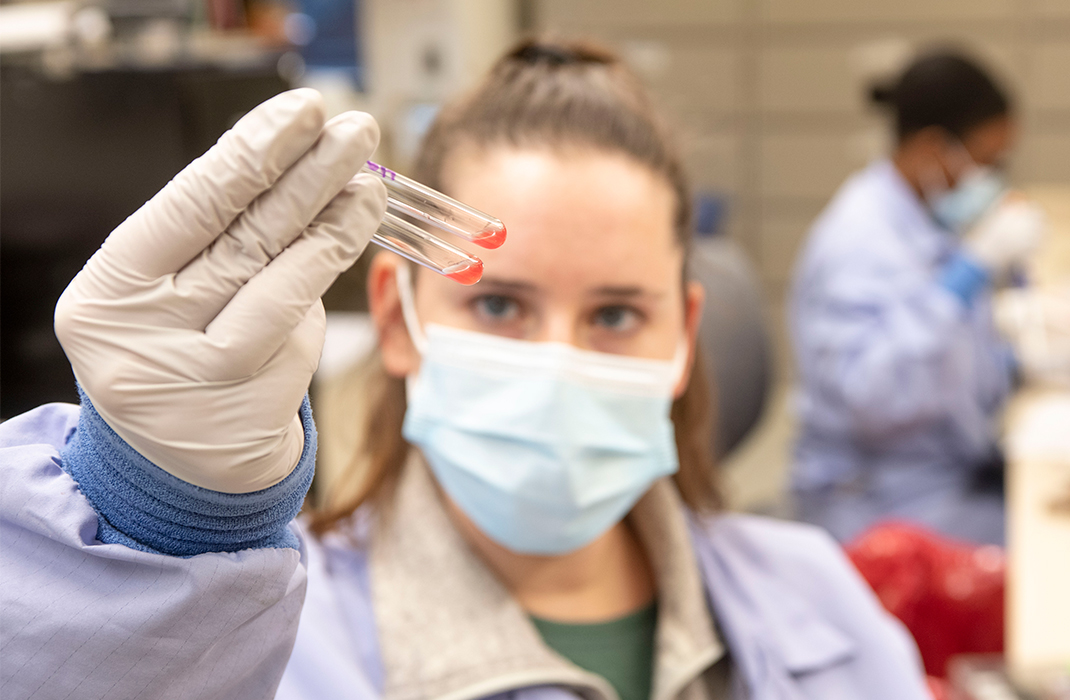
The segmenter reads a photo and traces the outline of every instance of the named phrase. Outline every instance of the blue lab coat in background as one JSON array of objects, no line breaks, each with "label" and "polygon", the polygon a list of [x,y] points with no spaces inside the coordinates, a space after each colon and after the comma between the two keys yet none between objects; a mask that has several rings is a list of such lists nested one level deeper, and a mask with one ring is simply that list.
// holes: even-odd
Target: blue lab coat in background
[{"label": "blue lab coat in background", "polygon": [[878,520],[892,518],[911,520],[957,538],[997,544],[1003,543],[1003,501],[998,486],[991,483],[992,465],[997,464],[996,417],[1012,385],[1013,363],[1009,348],[996,333],[987,288],[967,302],[941,285],[941,270],[959,253],[957,237],[935,223],[925,205],[890,161],[876,162],[847,181],[814,224],[797,263],[789,303],[790,327],[798,373],[797,405],[799,432],[794,452],[793,486],[801,518],[828,528],[840,541],[847,541]]}]

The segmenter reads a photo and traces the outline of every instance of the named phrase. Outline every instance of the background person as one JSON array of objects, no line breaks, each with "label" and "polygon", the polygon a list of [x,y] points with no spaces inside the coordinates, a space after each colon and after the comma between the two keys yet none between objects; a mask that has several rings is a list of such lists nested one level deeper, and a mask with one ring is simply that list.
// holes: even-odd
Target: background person
[{"label": "background person", "polygon": [[1014,142],[1016,125],[1008,95],[976,63],[952,52],[919,56],[893,87],[876,96],[894,111],[897,145],[894,154],[848,179],[815,223],[796,267],[790,298],[790,327],[799,375],[798,406],[800,429],[794,452],[793,487],[801,518],[827,528],[845,542],[879,519],[900,518],[918,522],[950,535],[979,542],[1003,543],[1002,459],[996,441],[996,417],[1012,385],[1015,360],[994,327],[990,302],[991,283],[1009,276],[1038,243],[1045,224],[1039,209],[1007,190],[1003,171]]}]

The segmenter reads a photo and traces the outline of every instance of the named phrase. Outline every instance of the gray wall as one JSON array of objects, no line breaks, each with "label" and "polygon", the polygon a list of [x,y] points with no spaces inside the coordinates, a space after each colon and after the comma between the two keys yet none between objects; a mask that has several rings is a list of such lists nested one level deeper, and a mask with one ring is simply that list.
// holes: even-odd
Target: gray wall
[{"label": "gray wall", "polygon": [[887,123],[862,98],[873,77],[898,68],[916,47],[952,41],[986,60],[1012,87],[1021,101],[1024,129],[1012,173],[1020,184],[1070,182],[1070,0],[533,0],[524,6],[529,29],[572,36],[587,35],[619,48],[645,78],[660,103],[677,125],[696,188],[726,193],[730,202],[729,234],[739,241],[760,271],[783,377],[790,373],[784,335],[783,300],[794,256],[808,225],[844,178],[888,147]]}]

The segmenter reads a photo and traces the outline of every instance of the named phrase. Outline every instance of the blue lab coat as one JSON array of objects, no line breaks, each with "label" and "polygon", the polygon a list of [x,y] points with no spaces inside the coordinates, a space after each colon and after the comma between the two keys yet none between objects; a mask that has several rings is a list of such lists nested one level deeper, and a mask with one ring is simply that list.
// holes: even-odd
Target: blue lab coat
[{"label": "blue lab coat", "polygon": [[797,409],[800,427],[794,451],[793,484],[801,518],[825,527],[843,542],[877,521],[891,517],[915,521],[949,535],[979,542],[1003,543],[1003,502],[997,487],[980,483],[983,470],[998,462],[996,419],[1012,384],[1013,364],[1011,353],[994,328],[988,289],[965,301],[941,283],[941,272],[960,254],[957,237],[935,223],[924,204],[890,161],[875,163],[846,182],[813,225],[797,264],[789,300],[790,328],[798,373]]},{"label": "blue lab coat", "polygon": [[[78,407],[54,403],[0,424],[0,537],[0,601],[4,622],[0,635],[0,695],[10,699],[78,697],[82,700],[141,698],[265,698],[273,695],[297,634],[299,609],[302,638],[287,670],[283,697],[368,699],[377,697],[377,647],[374,612],[369,605],[366,551],[356,545],[333,549],[301,535],[299,547],[265,546],[235,552],[176,557],[98,540],[103,518],[63,466],[64,449],[80,424]],[[917,653],[902,627],[887,615],[829,537],[810,527],[746,517],[691,518],[691,536],[711,606],[735,665],[756,700],[920,700],[926,697]],[[547,687],[519,689],[514,698],[574,698],[568,690]],[[110,461],[107,447],[100,446],[98,457]]]}]

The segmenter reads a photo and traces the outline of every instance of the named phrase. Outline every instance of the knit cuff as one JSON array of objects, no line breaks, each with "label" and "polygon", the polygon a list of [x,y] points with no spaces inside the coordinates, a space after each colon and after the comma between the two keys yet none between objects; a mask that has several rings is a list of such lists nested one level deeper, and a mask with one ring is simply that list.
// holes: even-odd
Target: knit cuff
[{"label": "knit cuff", "polygon": [[239,494],[214,491],[185,482],[155,465],[122,440],[97,412],[80,387],[81,405],[78,427],[61,452],[62,464],[98,513],[98,539],[105,543],[115,543],[139,550],[184,557],[211,552],[230,552],[255,548],[299,548],[299,541],[288,524],[298,514],[313,477],[317,437],[307,394],[298,412],[304,428],[304,447],[296,467],[285,479],[263,490]]}]

